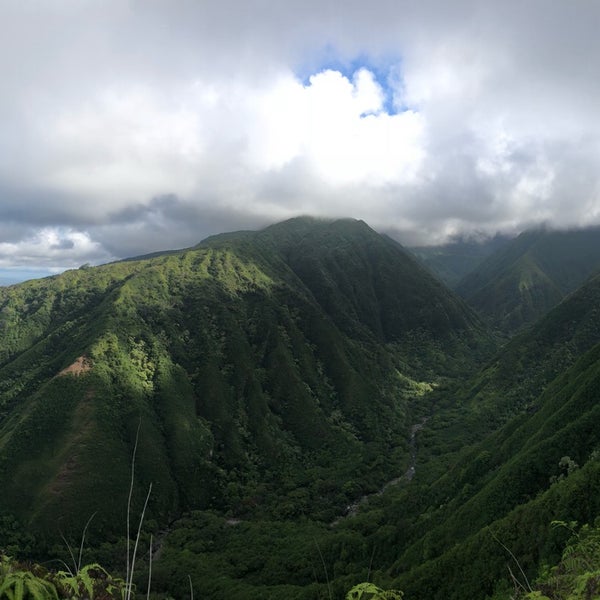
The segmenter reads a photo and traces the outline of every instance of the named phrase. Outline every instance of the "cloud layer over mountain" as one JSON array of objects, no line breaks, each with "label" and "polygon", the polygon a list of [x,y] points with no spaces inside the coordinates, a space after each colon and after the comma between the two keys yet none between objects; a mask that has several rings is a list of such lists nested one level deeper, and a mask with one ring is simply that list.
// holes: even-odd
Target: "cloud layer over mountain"
[{"label": "cloud layer over mountain", "polygon": [[210,233],[257,226],[299,214],[358,217],[408,243],[436,242],[461,232],[515,231],[543,221],[559,227],[600,222],[600,120],[596,114],[600,93],[600,4],[585,1],[403,2],[396,0],[329,2],[310,0],[283,2],[224,0],[218,2],[101,0],[44,2],[6,0],[0,4],[0,267],[27,266],[63,268],[157,250],[192,245]]}]

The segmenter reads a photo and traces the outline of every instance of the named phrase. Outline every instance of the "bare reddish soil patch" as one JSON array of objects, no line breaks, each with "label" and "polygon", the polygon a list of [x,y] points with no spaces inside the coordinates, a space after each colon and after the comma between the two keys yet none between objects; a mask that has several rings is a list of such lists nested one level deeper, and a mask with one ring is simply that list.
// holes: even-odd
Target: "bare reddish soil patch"
[{"label": "bare reddish soil patch", "polygon": [[90,370],[92,365],[89,359],[84,356],[79,356],[75,361],[75,362],[58,373],[58,376],[62,376],[70,374],[78,376]]}]

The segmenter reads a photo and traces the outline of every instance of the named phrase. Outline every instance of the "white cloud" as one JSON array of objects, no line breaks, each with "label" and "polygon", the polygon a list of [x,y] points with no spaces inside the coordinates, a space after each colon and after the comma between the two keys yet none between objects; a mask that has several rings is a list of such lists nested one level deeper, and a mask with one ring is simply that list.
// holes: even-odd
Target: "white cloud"
[{"label": "white cloud", "polygon": [[40,184],[68,198],[73,214],[100,223],[132,203],[147,204],[156,196],[169,193],[188,198],[209,191],[225,203],[258,202],[256,186],[270,172],[280,170],[293,162],[301,163],[307,176],[326,188],[361,184],[375,189],[383,185],[412,183],[416,180],[424,155],[422,144],[424,124],[422,117],[414,110],[392,115],[386,112],[384,92],[370,71],[362,68],[350,80],[337,71],[329,70],[314,74],[305,86],[290,72],[285,72],[263,89],[249,89],[237,82],[214,83],[197,80],[170,92],[131,85],[99,90],[96,97],[81,105],[67,106],[47,122],[32,120],[33,136],[45,144],[46,160],[37,165],[36,177]]},{"label": "white cloud", "polygon": [[[599,222],[600,124],[596,114],[600,93],[600,40],[595,31],[600,9],[594,2],[501,2],[376,0],[370,4],[351,0],[340,6],[316,0],[271,3],[166,1],[138,2],[103,1],[38,3],[7,0],[0,8],[0,220],[15,232],[41,230],[88,232],[89,249],[80,241],[72,247],[104,257],[186,245],[196,236],[305,213],[360,217],[376,227],[390,227],[426,241],[474,228],[480,231],[524,227],[539,219],[566,225]],[[26,256],[34,256],[31,234],[0,242],[21,244]],[[0,245],[0,260],[19,261],[13,246]],[[178,202],[157,206],[154,200],[171,194]]]},{"label": "white cloud", "polygon": [[282,79],[272,88],[255,100],[256,114],[248,116],[248,122],[255,125],[249,132],[247,152],[250,161],[259,169],[278,169],[293,160],[303,161],[309,170],[328,186],[335,186],[362,183],[374,188],[389,183],[405,183],[415,179],[423,157],[421,143],[423,122],[419,114],[411,111],[398,114],[388,114],[384,108],[384,93],[371,72],[364,68],[357,71],[351,81],[337,71],[327,70],[311,76],[308,85],[303,85],[290,75]]},{"label": "white cloud", "polygon": [[47,166],[46,183],[50,187],[91,200],[105,201],[104,208],[108,208],[115,198],[120,198],[120,202],[144,202],[157,194],[172,190],[181,193],[189,193],[195,183],[193,171],[205,148],[200,133],[199,112],[172,98],[166,98],[154,90],[131,87],[102,90],[94,100],[82,106],[70,107],[59,114],[53,123],[47,124],[53,158]]},{"label": "white cloud", "polygon": [[99,244],[91,239],[88,233],[74,230],[51,227],[46,227],[16,242],[0,242],[0,268],[6,268],[15,265],[50,268],[54,267],[58,270],[75,267],[87,262],[104,262],[114,258],[107,254]]}]

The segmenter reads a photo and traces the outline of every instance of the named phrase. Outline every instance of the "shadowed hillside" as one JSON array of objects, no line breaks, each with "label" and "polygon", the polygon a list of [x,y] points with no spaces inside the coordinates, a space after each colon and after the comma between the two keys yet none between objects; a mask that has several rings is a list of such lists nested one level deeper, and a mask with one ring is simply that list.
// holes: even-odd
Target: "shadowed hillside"
[{"label": "shadowed hillside", "polygon": [[0,510],[56,537],[58,528],[79,530],[93,512],[92,532],[105,536],[124,522],[131,459],[136,432],[140,426],[134,505],[140,506],[150,481],[153,487],[148,516],[164,522],[190,509],[215,507],[240,517],[275,513],[288,517],[302,513],[329,520],[363,489],[371,489],[407,465],[408,399],[425,391],[436,376],[462,372],[493,344],[476,317],[460,300],[427,274],[399,245],[356,221],[324,222],[300,218],[257,232],[217,236],[189,250],[77,271],[0,290],[0,382]]},{"label": "shadowed hillside", "polygon": [[415,255],[417,259],[434,273],[447,285],[453,289],[468,275],[479,267],[489,256],[498,251],[511,241],[509,237],[498,234],[491,238],[480,240],[458,239],[442,245],[413,247],[409,250]]},{"label": "shadowed hillside", "polygon": [[[89,560],[122,565],[124,527],[133,449],[139,427],[132,510],[138,515],[149,485],[153,484],[141,546],[139,587],[145,590],[152,533],[158,547],[152,569],[153,592],[157,598],[187,597],[190,583],[208,599],[339,599],[360,582],[371,581],[383,589],[403,589],[406,599],[509,599],[514,592],[509,567],[526,591],[538,576],[544,591],[555,581],[543,565],[564,563],[570,532],[600,517],[600,435],[597,428],[600,384],[600,277],[592,278],[494,354],[494,342],[473,312],[390,238],[378,235],[360,221],[322,221],[302,217],[255,232],[239,232],[212,237],[192,249],[77,271],[0,290],[0,539],[20,555],[65,556],[55,545],[62,532],[76,540],[91,514]],[[594,582],[595,573],[586,567],[586,582]]]},{"label": "shadowed hillside", "polygon": [[[165,590],[191,571],[212,597],[317,599],[323,597],[344,598],[346,591],[360,581],[373,581],[382,587],[403,590],[407,599],[510,599],[515,593],[510,568],[526,590],[526,577],[535,590],[535,578],[552,579],[543,565],[558,563],[571,533],[568,528],[552,526],[552,521],[591,523],[600,515],[600,435],[598,431],[598,395],[600,388],[600,331],[597,314],[600,298],[600,278],[595,278],[567,299],[527,332],[515,337],[483,368],[465,380],[448,382],[409,405],[419,413],[415,444],[416,460],[411,476],[397,479],[381,493],[368,496],[357,513],[326,526],[312,520],[291,522],[272,519],[230,527],[223,518],[203,512],[181,520],[167,540],[164,557],[157,566],[157,583]],[[593,575],[594,563],[585,568]],[[556,600],[570,596],[548,596]],[[177,560],[186,556],[183,566]]]},{"label": "shadowed hillside", "polygon": [[504,332],[512,333],[540,318],[568,294],[572,292],[600,269],[600,228],[591,228],[582,230],[560,231],[537,230],[525,232],[485,260],[479,267],[465,277],[456,287],[457,292],[482,315]]}]

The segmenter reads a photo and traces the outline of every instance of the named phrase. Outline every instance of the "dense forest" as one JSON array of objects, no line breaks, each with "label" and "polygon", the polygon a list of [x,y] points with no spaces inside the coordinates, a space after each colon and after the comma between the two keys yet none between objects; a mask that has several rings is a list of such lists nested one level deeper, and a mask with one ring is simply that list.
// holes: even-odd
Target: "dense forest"
[{"label": "dense forest", "polygon": [[191,248],[72,271],[0,289],[0,598],[121,598],[125,597],[235,599],[424,599],[595,598],[600,592],[600,318],[599,231],[527,232],[513,240],[497,239],[476,254],[458,243],[436,250],[408,250],[359,221],[298,218],[256,232],[244,231],[212,237]]}]

